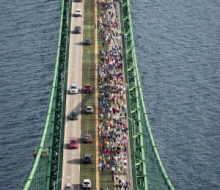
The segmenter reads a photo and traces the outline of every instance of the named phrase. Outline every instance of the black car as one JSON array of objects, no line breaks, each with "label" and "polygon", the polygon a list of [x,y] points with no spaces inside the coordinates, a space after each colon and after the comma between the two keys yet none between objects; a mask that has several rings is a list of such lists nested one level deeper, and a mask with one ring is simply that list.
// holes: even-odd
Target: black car
[{"label": "black car", "polygon": [[90,39],[86,39],[84,43],[86,45],[91,45],[91,40]]},{"label": "black car", "polygon": [[74,33],[81,33],[81,27],[79,26],[75,26],[74,31]]},{"label": "black car", "polygon": [[84,164],[91,164],[92,162],[92,158],[91,154],[85,154],[84,157]]},{"label": "black car", "polygon": [[73,120],[77,120],[78,118],[78,113],[76,111],[72,111],[70,118]]}]

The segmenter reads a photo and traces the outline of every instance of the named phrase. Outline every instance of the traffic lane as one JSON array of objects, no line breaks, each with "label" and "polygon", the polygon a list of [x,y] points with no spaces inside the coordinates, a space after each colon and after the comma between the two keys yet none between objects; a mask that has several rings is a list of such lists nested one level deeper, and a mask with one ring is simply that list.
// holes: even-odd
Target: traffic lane
[{"label": "traffic lane", "polygon": [[[63,150],[63,174],[62,187],[64,187],[67,182],[73,183],[75,187],[79,187],[80,181],[79,182],[80,170],[80,142],[79,144],[79,148],[74,150],[67,148],[70,140],[71,136],[77,137],[79,140],[81,137],[81,118],[80,114],[78,120],[74,121],[66,119],[64,142],[65,146]],[[73,34],[72,32],[76,26],[80,26],[83,28],[83,17],[71,17],[71,28],[69,52],[68,78],[67,89],[71,83],[75,83],[80,89],[82,86],[82,75],[79,71],[82,71],[82,50],[83,46],[79,46],[83,40],[83,31],[82,29],[80,34]],[[66,118],[67,118],[73,109],[80,112],[81,102],[81,93],[77,94],[67,94],[66,98]],[[83,3],[72,3],[72,13],[74,15],[75,9],[80,8],[83,12]],[[68,179],[64,176],[69,176],[70,178]]]},{"label": "traffic lane", "polygon": [[82,15],[84,11],[83,8],[84,7],[83,4],[77,5],[77,7],[74,3],[73,5],[74,5],[72,8],[72,13],[73,13],[71,17],[71,31],[73,31],[75,27],[76,26],[80,26],[81,28],[81,34],[83,30],[82,31],[83,27],[83,14],[82,17],[78,17],[74,16],[75,10],[77,9],[81,9],[82,11]]},{"label": "traffic lane", "polygon": [[[64,185],[63,186],[64,189],[66,183],[70,182],[75,186],[80,186],[80,160],[77,158],[81,156],[79,154],[75,154],[71,153],[72,154],[65,155],[67,162],[64,163],[65,171],[64,170],[64,175],[62,176],[63,180],[62,181]],[[71,166],[71,167],[68,166],[72,165]]]},{"label": "traffic lane", "polygon": [[[78,150],[71,150],[64,147],[63,154],[63,183],[62,187],[64,187],[67,182],[72,182],[75,187],[79,187],[80,181],[79,182],[80,170],[80,142]],[[68,83],[67,87],[69,88],[70,84],[73,83],[77,84],[79,88],[82,86],[81,77],[82,77],[81,73],[76,70],[72,70],[75,68],[81,68],[82,62],[81,64],[82,56],[82,50],[80,50],[80,46],[76,47],[76,46],[73,42],[81,41],[79,40],[83,38],[78,35],[78,37],[71,40],[70,52],[69,64]],[[78,120],[74,120],[74,121],[67,119],[66,120],[65,126],[65,130],[64,145],[68,145],[71,136],[76,137],[80,139],[81,137],[81,115],[79,114]],[[78,111],[80,114],[81,102],[81,95],[80,93],[78,94],[67,94],[66,101],[66,118],[68,118],[69,114],[74,110]],[[78,52],[76,56],[71,52]],[[67,179],[66,176],[69,176],[70,179]],[[78,154],[75,153],[78,152]]]},{"label": "traffic lane", "polygon": [[[81,117],[79,116],[78,120],[67,120],[65,127],[64,147],[63,150],[63,183],[65,184],[69,181],[71,181],[72,184],[76,185],[80,183],[79,181],[80,169],[80,159],[81,137]],[[70,138],[73,137],[77,137],[78,139],[78,149],[71,149],[69,148]],[[69,179],[65,178],[69,175]],[[69,100],[71,99],[70,97]]]}]

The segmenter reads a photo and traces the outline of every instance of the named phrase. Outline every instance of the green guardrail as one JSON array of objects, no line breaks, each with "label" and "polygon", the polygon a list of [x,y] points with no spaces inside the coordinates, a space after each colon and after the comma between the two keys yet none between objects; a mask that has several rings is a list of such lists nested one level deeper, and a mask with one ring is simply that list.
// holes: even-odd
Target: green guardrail
[{"label": "green guardrail", "polygon": [[[62,162],[63,140],[63,126],[65,117],[65,94],[67,75],[69,47],[69,34],[70,28],[71,6],[72,4],[70,0],[62,0],[61,4],[59,37],[58,40],[57,54],[51,91],[46,118],[40,143],[37,150],[31,170],[27,172],[30,175],[22,181],[18,188],[19,189],[21,188],[25,190],[30,189],[52,189],[56,186],[60,187],[59,180],[62,176]],[[27,183],[22,187],[23,181]]]},{"label": "green guardrail", "polygon": [[151,130],[151,128],[147,116],[141,85],[138,69],[138,66],[136,56],[134,39],[133,34],[131,14],[130,4],[130,0],[126,0],[121,3],[122,5],[120,10],[122,31],[123,43],[123,54],[126,72],[125,77],[127,84],[126,94],[128,102],[128,114],[130,133],[130,144],[131,150],[131,158],[133,185],[133,189],[150,190],[154,189],[157,190],[175,190],[165,170],[156,147]]},{"label": "green guardrail", "polygon": [[[58,171],[58,175],[56,181],[60,181],[58,180],[62,178],[62,172],[63,154],[64,136],[65,115],[66,105],[66,94],[68,73],[68,69],[69,51],[70,36],[71,20],[71,15],[72,5],[71,0],[67,0],[68,2],[68,7],[65,8],[69,11],[67,11],[67,16],[66,14],[67,22],[66,20],[67,26],[65,32],[67,34],[66,38],[65,59],[63,68],[64,68],[63,72],[63,76],[62,87],[63,88],[62,93],[62,112],[61,117],[62,115],[61,124],[60,138],[59,149],[59,156]],[[61,183],[58,183],[58,189],[61,189]]]}]

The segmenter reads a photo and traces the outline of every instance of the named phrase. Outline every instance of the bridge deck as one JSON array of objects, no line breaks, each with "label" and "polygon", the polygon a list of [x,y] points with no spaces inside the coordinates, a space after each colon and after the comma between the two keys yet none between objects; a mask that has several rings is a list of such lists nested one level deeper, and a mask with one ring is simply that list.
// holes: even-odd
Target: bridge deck
[{"label": "bridge deck", "polygon": [[[78,186],[80,182],[80,143],[78,149],[73,150],[69,148],[70,137],[74,137],[81,138],[81,114],[79,114],[78,120],[70,120],[69,116],[72,110],[80,112],[81,106],[81,102],[82,96],[81,98],[82,77],[82,58],[83,46],[79,44],[83,43],[83,30],[81,30],[81,34],[70,34],[69,58],[68,69],[68,76],[66,94],[66,106],[65,127],[64,138],[63,157],[63,161],[62,184],[63,188],[67,182],[71,182],[76,186]],[[81,26],[83,29],[83,17],[75,17],[71,16],[71,31],[73,31],[75,26]],[[79,94],[69,94],[69,88],[72,83],[76,84],[79,88]],[[83,11],[84,5],[83,3],[76,3],[72,2],[72,16],[77,8]]]},{"label": "bridge deck", "polygon": [[[81,17],[71,17],[71,31],[73,31],[75,26],[78,25],[82,27],[82,31],[81,34],[71,34],[70,38],[69,55],[69,59],[68,72],[68,76],[67,87],[68,89],[71,83],[75,83],[79,88],[79,94],[71,94],[67,93],[66,100],[66,114],[64,139],[63,160],[62,185],[62,189],[64,188],[66,183],[71,182],[76,190],[81,188],[80,172],[81,148],[79,141],[79,148],[74,150],[69,149],[69,142],[71,137],[76,137],[82,140],[81,127],[81,114],[79,114],[78,120],[70,120],[69,115],[72,110],[77,111],[80,113],[84,113],[81,109],[82,97],[82,93],[81,89],[83,88],[82,79],[82,60],[83,46],[81,45],[83,41],[83,16]],[[114,178],[114,185],[119,184],[119,180],[126,182],[127,180],[131,180],[131,173],[126,172],[131,172],[129,150],[128,129],[126,133],[121,130],[115,130],[121,137],[116,138],[114,143],[114,147],[117,148],[119,143],[123,144],[128,144],[128,151],[125,151],[123,147],[120,154],[116,154],[116,162],[113,164],[112,158],[109,162],[106,158],[106,164],[110,165],[110,170],[109,175],[112,175]],[[119,112],[115,114],[112,111],[109,118],[102,122],[99,122],[99,126],[105,130],[103,125],[110,122],[116,123],[113,121],[120,119],[120,113],[124,116],[126,111],[122,109],[122,105],[126,105],[126,99],[120,106]],[[116,45],[118,47],[122,44],[120,35],[114,40],[114,43],[105,43],[105,51],[110,50]],[[80,8],[84,15],[84,2],[78,3],[72,2],[72,15],[74,14],[76,9]],[[117,14],[119,17],[119,7],[115,8],[107,9],[107,13],[110,11],[115,15]],[[118,169],[122,164],[123,170],[115,171],[113,175],[112,174],[111,169],[116,165]],[[105,14],[107,15],[102,14],[100,19],[106,20],[106,18],[110,19],[110,14]],[[115,94],[117,97],[120,93],[120,91],[117,93],[108,90],[105,92],[111,93],[111,95]],[[117,72],[116,68],[108,71],[113,75]],[[102,157],[107,157],[103,150],[98,153],[101,158],[104,153],[105,155]],[[123,89],[125,86],[125,81],[119,78],[117,81],[118,82],[122,81]],[[99,138],[99,142],[100,142],[104,145],[105,138]],[[127,160],[127,164],[120,160],[120,157]],[[109,107],[116,108],[115,104],[111,103]],[[98,167],[104,162],[100,161],[99,163],[96,163]],[[126,140],[123,140],[123,135],[126,134]],[[124,119],[125,123],[129,123],[126,120],[126,116]],[[113,152],[109,155],[113,158]],[[102,113],[99,109],[99,117],[101,113]],[[107,114],[106,110],[103,115]],[[102,172],[101,166],[99,171]],[[114,15],[113,19],[117,19]],[[118,52],[122,52],[121,48]],[[119,71],[123,73],[123,69]],[[122,100],[119,97],[118,100]],[[95,175],[92,172],[91,175]],[[103,100],[102,98],[98,100]],[[106,187],[102,187],[106,189]],[[107,188],[110,190],[111,188]]]}]

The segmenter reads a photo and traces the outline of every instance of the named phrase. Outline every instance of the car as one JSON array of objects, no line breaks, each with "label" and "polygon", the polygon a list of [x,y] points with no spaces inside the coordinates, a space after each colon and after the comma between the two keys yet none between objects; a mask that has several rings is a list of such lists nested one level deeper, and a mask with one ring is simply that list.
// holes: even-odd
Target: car
[{"label": "car", "polygon": [[81,33],[81,27],[79,26],[75,26],[74,31],[74,33]]},{"label": "car", "polygon": [[84,157],[84,162],[83,160],[84,164],[91,164],[92,162],[92,158],[91,154],[85,154]]},{"label": "car", "polygon": [[69,93],[72,94],[77,94],[78,92],[78,88],[76,84],[71,84],[70,87]]},{"label": "car", "polygon": [[69,148],[72,149],[78,149],[78,141],[77,137],[71,137],[70,139]]},{"label": "car", "polygon": [[86,106],[85,109],[86,114],[91,113],[93,113],[93,106]]},{"label": "car", "polygon": [[82,16],[82,10],[80,9],[76,9],[75,14],[76,17],[81,16]]},{"label": "car", "polygon": [[92,136],[90,134],[86,134],[84,137],[84,142],[87,143],[92,142]]},{"label": "car", "polygon": [[78,118],[78,112],[74,111],[72,111],[70,117],[71,120],[77,120]]},{"label": "car", "polygon": [[71,183],[66,183],[65,188],[65,190],[72,190],[73,188],[73,184]]},{"label": "car", "polygon": [[84,92],[87,93],[92,93],[92,85],[90,84],[86,84],[84,87]]},{"label": "car", "polygon": [[90,39],[86,39],[84,43],[86,45],[91,45],[91,40]]},{"label": "car", "polygon": [[84,179],[82,182],[82,187],[83,189],[88,188],[92,189],[91,188],[91,180],[89,179]]}]

